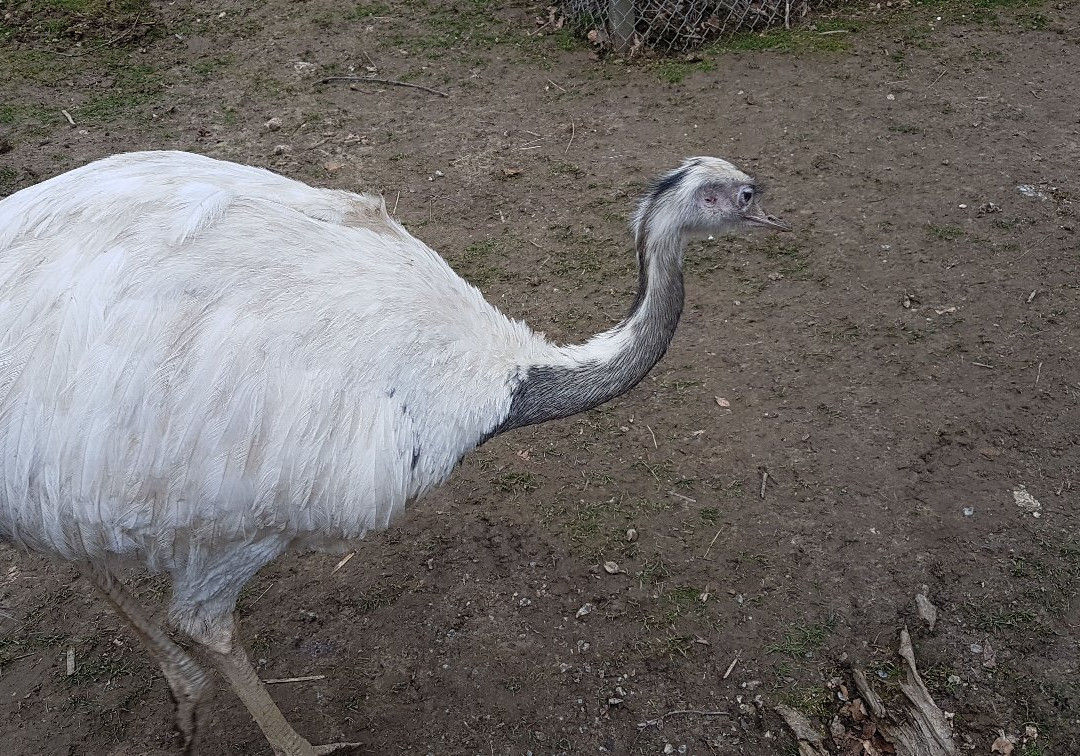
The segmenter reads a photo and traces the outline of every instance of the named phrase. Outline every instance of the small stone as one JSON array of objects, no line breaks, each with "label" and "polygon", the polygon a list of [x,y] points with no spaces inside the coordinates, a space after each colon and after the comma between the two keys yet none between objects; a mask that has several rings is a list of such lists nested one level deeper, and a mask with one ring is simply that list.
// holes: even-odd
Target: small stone
[{"label": "small stone", "polygon": [[282,127],[282,120],[278,117],[272,117],[264,124],[265,128],[270,131],[273,132],[279,131]]},{"label": "small stone", "polygon": [[606,573],[614,575],[623,572],[617,563],[613,561],[604,561],[603,568]]},{"label": "small stone", "polygon": [[291,150],[291,146],[284,144],[279,144],[274,146],[272,150],[272,155],[283,155],[289,153]]},{"label": "small stone", "polygon": [[626,532],[626,542],[631,543],[636,542],[638,538],[638,531],[633,528],[629,528]]},{"label": "small stone", "polygon": [[577,610],[575,617],[579,619],[583,617],[588,615],[593,612],[594,608],[593,604],[589,603],[586,603]]}]

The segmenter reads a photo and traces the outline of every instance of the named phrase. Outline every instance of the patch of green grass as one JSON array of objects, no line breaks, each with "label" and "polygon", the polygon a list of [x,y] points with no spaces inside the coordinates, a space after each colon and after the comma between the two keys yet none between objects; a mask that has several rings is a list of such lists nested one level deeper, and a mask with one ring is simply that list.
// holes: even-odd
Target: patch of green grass
[{"label": "patch of green grass", "polygon": [[377,586],[373,591],[366,593],[362,592],[355,596],[352,601],[354,606],[359,613],[364,614],[393,605],[406,591],[406,584],[392,583]]},{"label": "patch of green grass", "polygon": [[393,35],[389,38],[392,44],[410,49],[424,51],[433,57],[436,51],[454,49],[488,49],[502,42],[513,42],[515,35],[495,18],[493,12],[495,5],[489,0],[455,0],[457,1],[428,6],[425,18],[425,27],[432,32],[419,37],[413,36]]},{"label": "patch of green grass", "polygon": [[688,657],[693,647],[693,637],[687,635],[673,634],[665,638],[661,647],[662,653],[670,659],[678,657],[684,658]]},{"label": "patch of green grass", "polygon": [[192,72],[199,76],[208,77],[227,67],[233,65],[236,61],[235,55],[230,54],[227,54],[215,57],[198,61],[191,64],[191,68]]},{"label": "patch of green grass", "polygon": [[57,110],[33,103],[21,103],[17,105],[0,104],[0,124],[21,127],[36,127],[52,123],[57,123],[62,116]]},{"label": "patch of green grass", "polygon": [[673,485],[676,480],[676,474],[674,466],[672,462],[668,460],[663,460],[652,463],[643,460],[634,463],[632,467],[643,471],[649,474],[655,481],[658,488],[662,488]]},{"label": "patch of green grass", "polygon": [[705,613],[705,604],[701,599],[702,591],[695,587],[683,585],[675,588],[665,593],[664,597],[668,604],[668,609],[664,616],[666,622],[673,625],[681,617],[690,615],[701,616]]},{"label": "patch of green grass", "polygon": [[655,559],[645,561],[637,575],[642,584],[654,585],[667,579],[671,574],[670,570],[664,561],[662,555],[657,555]]},{"label": "patch of green grass", "polygon": [[[1044,745],[1036,741],[1032,741],[1021,745],[1018,752],[1018,756],[1050,756],[1050,751],[1048,751]],[[1045,737],[1045,732],[1040,731],[1040,735]]]},{"label": "patch of green grass", "polygon": [[95,653],[77,656],[75,670],[73,674],[64,678],[67,683],[73,686],[99,682],[107,683],[116,678],[132,676],[140,665],[139,660],[133,658],[129,650],[117,650],[103,653]]},{"label": "patch of green grass", "polygon": [[106,123],[132,118],[134,112],[152,102],[165,88],[161,73],[151,65],[129,65],[116,70],[116,81],[113,87],[105,93],[94,97],[74,111],[81,120],[97,123]]},{"label": "patch of green grass", "polygon": [[379,2],[358,3],[349,10],[344,13],[343,17],[347,20],[363,20],[378,16],[389,16],[391,13],[391,7]]},{"label": "patch of green grass", "polygon": [[991,633],[999,633],[1005,631],[1012,631],[1030,627],[1037,623],[1037,615],[1029,610],[1011,610],[988,613],[980,612],[973,617],[973,626],[980,631]]},{"label": "patch of green grass", "polygon": [[927,227],[927,233],[931,236],[940,240],[949,241],[959,239],[965,235],[965,231],[960,227],[949,225],[939,225],[929,224]]},{"label": "patch of green grass", "polygon": [[636,551],[636,544],[626,544],[625,535],[629,514],[623,507],[619,499],[613,497],[607,500],[573,504],[550,509],[543,515],[546,520],[557,520],[568,536],[577,553],[595,561],[609,559],[614,552],[625,553]]},{"label": "patch of green grass", "polygon": [[528,472],[506,471],[491,478],[490,482],[496,489],[505,493],[526,493],[537,489],[539,485],[534,475]]},{"label": "patch of green grass", "polygon": [[579,35],[566,28],[562,28],[555,32],[552,36],[557,47],[562,50],[567,51],[583,48],[586,44]]},{"label": "patch of green grass", "polygon": [[12,193],[18,181],[18,172],[10,166],[5,165],[0,167],[0,195],[6,195]]},{"label": "patch of green grass", "polygon": [[811,655],[822,646],[835,627],[836,622],[835,618],[830,618],[825,622],[802,626],[795,626],[785,634],[781,641],[766,647],[766,651],[770,653],[780,653],[788,655],[794,658],[804,658]]},{"label": "patch of green grass", "polygon": [[1032,14],[1021,14],[1017,17],[1024,29],[1036,31],[1044,29],[1050,24],[1050,19],[1044,15],[1037,12]]},{"label": "patch of green grass", "polygon": [[797,280],[805,280],[810,277],[809,264],[809,258],[799,242],[794,240],[784,240],[777,236],[768,236],[751,242],[751,248],[763,252],[767,259],[780,263],[779,272],[785,277]]},{"label": "patch of green grass", "polygon": [[503,243],[493,238],[469,244],[460,256],[450,261],[458,273],[475,285],[482,287],[507,277],[506,273],[498,262],[498,255],[503,249]]},{"label": "patch of green grass", "polygon": [[[16,32],[25,37],[43,37],[52,40],[68,37],[87,43],[91,43],[102,37],[114,37],[117,29],[125,26],[130,29],[135,19],[150,16],[152,9],[148,0],[41,0],[37,3],[24,3],[16,11],[12,37]],[[122,45],[132,40],[117,39],[114,44]]]},{"label": "patch of green grass", "polygon": [[804,714],[809,718],[814,719],[827,716],[831,711],[832,700],[827,690],[822,686],[811,686],[786,692],[781,698],[782,703]]},{"label": "patch of green grass", "polygon": [[691,62],[672,60],[663,60],[652,67],[661,81],[671,84],[676,85],[681,83],[692,74],[698,72],[709,72],[715,69],[715,63],[705,60]]},{"label": "patch of green grass", "polygon": [[719,51],[753,51],[768,50],[786,52],[818,51],[825,52],[842,52],[852,49],[851,37],[859,30],[857,24],[844,20],[828,20],[818,23],[812,28],[796,28],[792,29],[774,28],[758,32],[741,32],[715,44],[712,49]]}]

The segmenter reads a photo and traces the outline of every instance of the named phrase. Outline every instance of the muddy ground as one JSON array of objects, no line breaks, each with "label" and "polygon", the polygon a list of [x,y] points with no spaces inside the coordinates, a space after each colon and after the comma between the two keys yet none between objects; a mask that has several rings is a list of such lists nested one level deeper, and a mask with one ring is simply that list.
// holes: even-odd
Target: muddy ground
[{"label": "muddy ground", "polygon": [[[506,312],[559,339],[578,340],[620,318],[637,283],[624,222],[644,182],[689,154],[729,157],[769,184],[769,209],[797,226],[795,234],[725,239],[689,250],[687,314],[668,355],[640,387],[596,412],[498,438],[468,458],[449,483],[334,573],[337,556],[290,556],[263,570],[242,596],[242,631],[264,678],[324,676],[272,688],[286,715],[311,741],[359,740],[368,754],[664,754],[795,754],[795,743],[770,707],[787,702],[824,729],[841,706],[832,684],[862,667],[887,691],[896,690],[898,629],[908,625],[929,690],[953,717],[958,741],[985,755],[998,736],[1037,727],[1039,739],[1015,744],[1022,756],[1080,753],[1080,504],[1080,218],[1080,5],[986,0],[839,12],[797,31],[739,37],[696,58],[635,63],[598,59],[568,31],[535,30],[542,3],[433,2],[8,0],[0,5],[0,191],[3,195],[114,151],[175,147],[255,164],[324,186],[381,191],[410,229],[442,253]],[[166,685],[130,633],[69,567],[2,548],[0,558],[0,750],[5,754],[176,754]],[[204,712],[201,754],[263,754],[269,750],[241,705],[224,686]],[[318,83],[322,77],[353,72],[421,84],[449,95],[391,86]],[[160,609],[168,586],[135,572],[132,585],[146,602]],[[914,595],[924,584],[939,616],[933,632],[915,614]],[[661,726],[638,724],[680,708],[714,713],[670,716]],[[1017,506],[1027,491],[1042,509]]]}]

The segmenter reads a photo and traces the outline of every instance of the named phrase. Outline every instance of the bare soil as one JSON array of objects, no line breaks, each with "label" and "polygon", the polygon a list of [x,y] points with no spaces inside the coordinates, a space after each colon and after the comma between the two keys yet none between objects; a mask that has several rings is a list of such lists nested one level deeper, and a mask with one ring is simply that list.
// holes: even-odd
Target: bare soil
[{"label": "bare soil", "polygon": [[[993,739],[1036,725],[1040,738],[1016,746],[1022,756],[1080,753],[1080,505],[1080,218],[1080,5],[1017,1],[936,2],[869,12],[850,8],[801,30],[738,38],[692,59],[636,62],[598,59],[568,31],[536,30],[543,4],[400,0],[381,2],[8,0],[0,5],[0,165],[3,195],[115,151],[176,147],[271,168],[322,186],[382,192],[399,217],[508,313],[559,339],[578,340],[620,318],[637,283],[624,222],[644,182],[689,154],[726,156],[770,183],[769,209],[797,226],[795,234],[718,240],[689,250],[687,313],[670,352],[648,380],[620,400],[576,418],[499,437],[468,457],[451,481],[334,573],[337,556],[289,556],[263,570],[241,597],[242,628],[263,677],[325,676],[272,688],[286,715],[311,741],[358,740],[369,754],[663,754],[792,754],[796,747],[770,706],[786,702],[825,729],[841,705],[828,683],[861,666],[886,689],[897,679],[897,630],[909,626],[927,685],[973,753],[989,753]],[[0,752],[7,754],[177,754],[166,685],[135,639],[71,567],[0,547]],[[241,705],[224,686],[203,713],[202,754],[262,754],[269,750]],[[347,73],[407,81],[447,92],[448,98],[397,86],[318,82]],[[133,572],[133,590],[160,611],[168,584]],[[933,632],[915,614],[914,595],[924,584],[940,615]],[[1038,518],[1015,503],[1022,486],[1042,504]],[[658,727],[638,724],[679,708],[721,713],[673,715]]]}]

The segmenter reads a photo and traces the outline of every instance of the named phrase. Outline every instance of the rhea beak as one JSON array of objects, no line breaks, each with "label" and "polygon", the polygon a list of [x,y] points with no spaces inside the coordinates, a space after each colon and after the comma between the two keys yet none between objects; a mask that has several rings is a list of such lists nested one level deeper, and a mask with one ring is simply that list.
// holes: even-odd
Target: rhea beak
[{"label": "rhea beak", "polygon": [[792,231],[792,227],[788,224],[775,216],[767,214],[759,207],[755,206],[747,209],[742,215],[743,219],[753,225],[784,231]]}]

